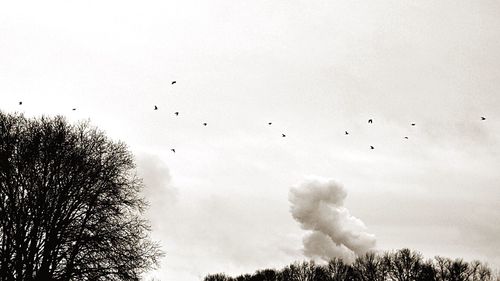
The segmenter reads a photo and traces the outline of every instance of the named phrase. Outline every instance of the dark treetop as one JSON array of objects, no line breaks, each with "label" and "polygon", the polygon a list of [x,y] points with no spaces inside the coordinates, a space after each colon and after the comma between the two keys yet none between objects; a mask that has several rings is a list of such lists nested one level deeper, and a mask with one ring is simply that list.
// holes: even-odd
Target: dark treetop
[{"label": "dark treetop", "polygon": [[136,177],[133,157],[123,143],[111,141],[100,131],[86,123],[70,124],[62,117],[46,117],[31,119],[19,114],[5,114],[0,111],[0,281],[23,280],[138,280],[140,274],[156,265],[161,253],[158,245],[150,240],[148,222],[140,217],[147,203],[138,195],[143,186],[141,180]]}]

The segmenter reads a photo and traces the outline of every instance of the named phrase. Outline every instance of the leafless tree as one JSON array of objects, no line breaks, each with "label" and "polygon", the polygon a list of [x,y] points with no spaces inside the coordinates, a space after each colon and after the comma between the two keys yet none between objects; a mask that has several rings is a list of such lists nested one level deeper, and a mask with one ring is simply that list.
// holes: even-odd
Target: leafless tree
[{"label": "leafless tree", "polygon": [[424,262],[420,254],[409,249],[405,248],[397,251],[394,254],[390,255],[389,261],[390,265],[390,275],[392,280],[401,281],[408,281],[421,280],[421,276],[424,268]]},{"label": "leafless tree", "polygon": [[350,265],[345,263],[342,259],[338,258],[334,258],[330,260],[326,266],[326,271],[329,279],[327,280],[338,281],[352,281],[354,280],[354,276],[353,269]]},{"label": "leafless tree", "polygon": [[372,252],[365,253],[365,255],[357,257],[353,265],[355,273],[356,280],[363,281],[385,281],[387,277],[387,270],[383,269],[385,264],[381,258],[376,254]]},{"label": "leafless tree", "polygon": [[223,273],[217,273],[215,274],[211,274],[206,276],[203,280],[206,281],[230,281],[234,279],[228,276]]},{"label": "leafless tree", "polygon": [[147,203],[138,195],[143,184],[136,176],[133,157],[124,143],[110,141],[104,133],[86,123],[70,124],[62,117],[28,118],[20,114],[0,114],[0,281],[31,280],[138,280],[141,274],[155,265],[162,254],[157,243],[150,241],[148,223],[140,217]]},{"label": "leafless tree", "polygon": [[487,281],[492,279],[492,274],[491,270],[487,265],[482,263],[479,261],[472,261],[470,264],[470,272],[471,272],[469,281]]}]

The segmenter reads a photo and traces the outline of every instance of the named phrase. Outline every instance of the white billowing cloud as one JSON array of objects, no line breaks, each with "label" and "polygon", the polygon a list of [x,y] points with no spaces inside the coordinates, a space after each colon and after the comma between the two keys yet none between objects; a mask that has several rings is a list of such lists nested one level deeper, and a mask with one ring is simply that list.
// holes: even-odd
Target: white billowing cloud
[{"label": "white billowing cloud", "polygon": [[151,222],[154,230],[163,228],[163,222],[165,213],[170,211],[170,210],[177,200],[178,192],[171,182],[171,177],[170,172],[165,162],[163,162],[161,158],[155,155],[141,153],[136,157],[137,171],[139,177],[142,178],[144,185],[143,193],[150,205],[147,211],[147,215]]},{"label": "white billowing cloud", "polygon": [[313,258],[319,258],[326,261],[336,257],[340,258],[347,262],[352,262],[355,258],[354,252],[349,249],[344,245],[334,243],[330,237],[323,233],[318,231],[314,231],[304,237],[303,242],[304,247],[303,251],[305,256]]},{"label": "white billowing cloud", "polygon": [[305,237],[303,241],[304,247],[304,254],[309,257],[315,257],[327,260],[337,256],[351,261],[354,255],[362,255],[375,247],[376,240],[374,235],[366,232],[366,227],[361,220],[351,215],[348,209],[343,206],[347,194],[343,187],[333,180],[327,179],[309,177],[297,186],[290,189],[289,200],[291,204],[291,213],[295,220],[298,221],[303,229],[312,231],[312,233]]}]

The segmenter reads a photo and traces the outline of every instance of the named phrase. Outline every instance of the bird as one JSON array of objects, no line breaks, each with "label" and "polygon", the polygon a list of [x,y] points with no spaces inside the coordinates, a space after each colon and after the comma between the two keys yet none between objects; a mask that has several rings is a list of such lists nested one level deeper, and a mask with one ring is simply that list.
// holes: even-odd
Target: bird
[{"label": "bird", "polygon": [[483,121],[487,119],[485,117],[481,117],[481,121],[482,119]]},{"label": "bird", "polygon": [[374,146],[370,146],[370,147],[373,151],[374,147]]},{"label": "bird", "polygon": [[403,138],[408,139],[408,137],[406,136]]},{"label": "bird", "polygon": [[175,149],[171,149],[171,150],[174,154],[176,152]]},{"label": "bird", "polygon": [[172,81],[171,83],[172,85],[178,83],[176,81]]},{"label": "bird", "polygon": [[173,113],[177,116],[179,115],[179,112],[177,112]]},{"label": "bird", "polygon": [[415,126],[416,124],[415,123],[411,123],[411,126]]},{"label": "bird", "polygon": [[155,104],[154,109],[154,110],[158,110],[158,108]]},{"label": "bird", "polygon": [[282,137],[286,137],[286,135],[284,134],[282,134]]},{"label": "bird", "polygon": [[269,122],[268,125],[272,125],[272,122]]},{"label": "bird", "polygon": [[345,135],[346,135],[350,134],[346,131],[345,130]]},{"label": "bird", "polygon": [[207,126],[207,123],[203,123],[204,126]]},{"label": "bird", "polygon": [[19,101],[19,105],[22,105],[22,101]]},{"label": "bird", "polygon": [[74,111],[76,111],[76,108],[71,109]]},{"label": "bird", "polygon": [[369,118],[368,123],[373,123],[373,121],[374,120],[370,119]]}]

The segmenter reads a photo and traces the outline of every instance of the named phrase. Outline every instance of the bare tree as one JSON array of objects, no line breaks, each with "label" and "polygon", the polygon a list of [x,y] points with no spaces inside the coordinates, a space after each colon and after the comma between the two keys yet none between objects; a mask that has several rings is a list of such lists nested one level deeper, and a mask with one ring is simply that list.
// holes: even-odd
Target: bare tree
[{"label": "bare tree", "polygon": [[470,276],[470,281],[487,281],[492,279],[492,274],[491,270],[488,266],[484,264],[479,261],[473,261],[469,264]]},{"label": "bare tree", "polygon": [[397,251],[392,255],[390,255],[390,275],[393,280],[400,281],[409,281],[420,280],[424,266],[424,262],[420,254],[409,249],[405,248]]},{"label": "bare tree", "polygon": [[62,117],[27,118],[19,114],[5,114],[0,112],[0,281],[29,280],[139,280],[140,274],[154,266],[161,255],[158,245],[150,240],[148,223],[140,217],[147,203],[138,195],[143,184],[135,174],[133,158],[124,143],[111,141],[101,132],[86,123],[71,125]]},{"label": "bare tree", "polygon": [[229,281],[233,280],[232,278],[228,276],[223,273],[218,273],[214,274],[211,274],[206,276],[203,280],[206,281]]},{"label": "bare tree", "polygon": [[245,274],[243,275],[238,276],[233,280],[238,281],[248,281],[252,280],[252,278],[253,276],[249,274]]},{"label": "bare tree", "polygon": [[265,269],[263,270],[258,270],[253,274],[252,279],[248,279],[251,280],[272,281],[276,280],[278,273],[276,270],[272,269]]},{"label": "bare tree", "polygon": [[436,276],[438,281],[458,281],[487,280],[491,280],[491,273],[490,269],[486,266],[478,262],[467,263],[461,259],[457,259],[453,260],[448,258],[436,257],[435,262]]},{"label": "bare tree", "polygon": [[338,281],[353,281],[354,279],[354,273],[353,269],[350,265],[345,263],[342,259],[338,258],[334,258],[330,260],[326,266],[326,271],[329,279],[327,280]]},{"label": "bare tree", "polygon": [[363,281],[385,281],[387,277],[387,270],[385,270],[384,265],[385,265],[384,260],[374,253],[373,252],[369,252],[364,255],[357,257],[353,265],[355,273],[356,280]]},{"label": "bare tree", "polygon": [[310,262],[294,263],[286,267],[282,270],[278,276],[278,280],[283,281],[313,281],[317,280],[316,273],[317,275],[316,267],[315,263],[312,261]]}]

